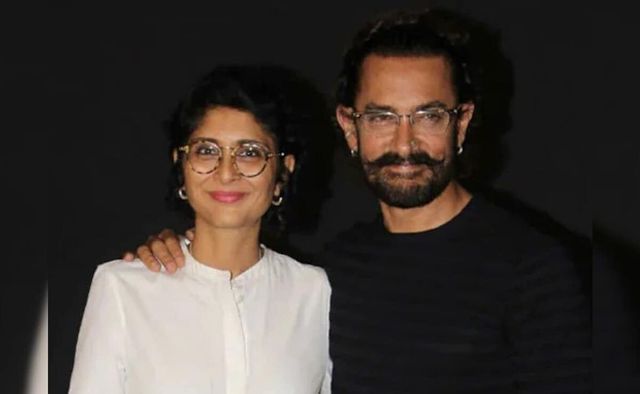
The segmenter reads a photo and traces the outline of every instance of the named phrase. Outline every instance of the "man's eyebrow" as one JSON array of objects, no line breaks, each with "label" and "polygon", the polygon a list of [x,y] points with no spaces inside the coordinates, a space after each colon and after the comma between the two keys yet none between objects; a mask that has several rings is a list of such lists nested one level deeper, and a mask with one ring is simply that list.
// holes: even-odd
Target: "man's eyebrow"
[{"label": "man's eyebrow", "polygon": [[367,111],[386,111],[395,112],[395,108],[391,106],[385,105],[381,105],[373,103],[369,103],[365,105],[364,109],[365,113]]},{"label": "man's eyebrow", "polygon": [[[448,108],[448,106],[443,102],[439,100],[435,100],[420,104],[413,108],[413,111],[419,111],[431,109],[436,108]],[[373,103],[369,103],[364,106],[364,111],[384,111],[397,112],[396,108],[392,106],[388,105],[384,105]]]},{"label": "man's eyebrow", "polygon": [[443,102],[438,100],[435,100],[424,104],[422,104],[414,108],[414,111],[420,111],[438,108],[446,109],[447,105]]}]

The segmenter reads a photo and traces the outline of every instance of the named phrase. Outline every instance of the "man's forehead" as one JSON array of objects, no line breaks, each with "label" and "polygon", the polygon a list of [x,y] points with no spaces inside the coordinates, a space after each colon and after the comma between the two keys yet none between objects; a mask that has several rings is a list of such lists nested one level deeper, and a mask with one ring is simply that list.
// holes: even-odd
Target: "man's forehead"
[{"label": "man's forehead", "polygon": [[415,109],[433,102],[439,102],[444,103],[448,106],[455,103],[455,95],[449,66],[443,56],[383,56],[374,54],[366,57],[361,71],[358,91],[356,97],[356,106],[360,108],[365,105],[373,105],[407,109]]}]

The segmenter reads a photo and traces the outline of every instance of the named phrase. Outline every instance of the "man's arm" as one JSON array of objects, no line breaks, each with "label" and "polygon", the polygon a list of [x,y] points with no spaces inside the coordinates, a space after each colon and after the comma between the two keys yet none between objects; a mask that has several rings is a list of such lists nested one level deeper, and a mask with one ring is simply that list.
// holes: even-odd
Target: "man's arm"
[{"label": "man's arm", "polygon": [[[178,268],[182,268],[185,263],[185,258],[180,245],[179,237],[170,229],[165,229],[157,235],[150,236],[144,244],[139,246],[136,250],[136,254],[127,251],[122,258],[127,261],[133,261],[137,256],[150,271],[159,272],[163,265],[168,273],[174,273]],[[188,230],[185,235],[187,239],[192,240],[194,236],[193,230]]]},{"label": "man's arm", "polygon": [[513,284],[511,295],[511,336],[516,352],[514,361],[519,389],[518,393],[591,393],[591,327],[589,305],[580,279],[576,272],[575,267],[563,248],[541,249],[519,264],[517,278]]}]

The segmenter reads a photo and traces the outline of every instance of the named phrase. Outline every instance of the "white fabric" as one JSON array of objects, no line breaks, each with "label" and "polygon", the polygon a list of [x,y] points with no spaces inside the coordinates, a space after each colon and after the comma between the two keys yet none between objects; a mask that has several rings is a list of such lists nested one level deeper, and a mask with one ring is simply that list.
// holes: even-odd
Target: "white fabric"
[{"label": "white fabric", "polygon": [[329,308],[330,288],[325,272],[320,268],[303,264],[266,248],[263,259],[231,281],[229,272],[214,269],[195,261],[183,244],[186,260],[185,268],[172,275],[151,272],[140,262],[113,261],[100,265],[95,272],[79,335],[69,393],[87,394],[116,393],[191,394],[217,393],[234,394],[297,394],[330,392],[331,366],[328,350]]}]

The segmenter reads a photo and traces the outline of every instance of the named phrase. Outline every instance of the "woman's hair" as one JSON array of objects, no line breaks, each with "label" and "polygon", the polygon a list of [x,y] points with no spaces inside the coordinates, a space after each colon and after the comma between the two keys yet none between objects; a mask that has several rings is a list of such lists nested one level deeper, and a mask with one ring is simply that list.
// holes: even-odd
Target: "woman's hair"
[{"label": "woman's hair", "polygon": [[[296,156],[296,168],[290,177],[279,157],[277,161],[277,181],[283,183],[283,198],[291,199],[300,166],[304,163],[308,136],[300,130],[299,114],[292,108],[293,99],[287,96],[287,83],[291,82],[295,76],[292,72],[281,67],[252,65],[225,65],[216,67],[200,79],[180,102],[168,124],[171,152],[187,143],[191,135],[201,123],[207,111],[220,107],[227,107],[250,113],[267,133],[273,138],[277,151]],[[193,215],[191,207],[183,201],[177,198],[177,191],[184,183],[182,159],[172,165],[169,198],[176,207]],[[270,218],[276,216],[280,226],[284,225],[283,209],[271,206],[267,214]]]}]

